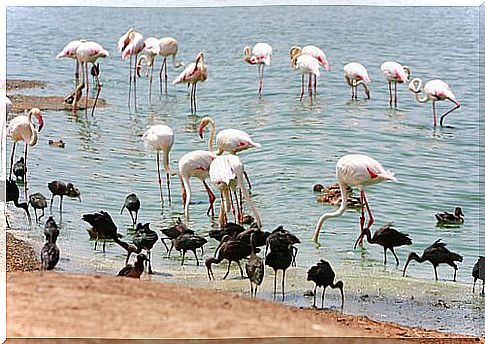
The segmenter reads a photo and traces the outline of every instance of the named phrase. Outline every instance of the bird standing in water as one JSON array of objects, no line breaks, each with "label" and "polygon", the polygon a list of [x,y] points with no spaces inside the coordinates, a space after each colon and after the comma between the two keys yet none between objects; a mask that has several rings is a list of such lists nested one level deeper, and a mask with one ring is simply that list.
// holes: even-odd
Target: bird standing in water
[{"label": "bird standing in water", "polygon": [[357,100],[357,88],[360,84],[364,88],[367,98],[370,99],[370,91],[367,85],[370,81],[367,70],[364,66],[360,64],[355,62],[351,62],[344,66],[345,78],[348,84],[351,88],[351,100]]},{"label": "bird standing in water", "polygon": [[53,181],[48,184],[48,189],[51,191],[52,195],[50,203],[50,210],[52,213],[52,206],[54,198],[56,195],[60,196],[60,212],[62,215],[62,205],[63,197],[66,196],[72,198],[78,198],[81,203],[81,194],[78,188],[74,187],[73,183],[65,183],[61,181]]},{"label": "bird standing in water", "polygon": [[[45,197],[45,196],[40,193],[36,193],[29,196],[29,203],[34,209],[35,214],[37,223],[44,215],[44,210],[47,206],[47,201]],[[37,209],[42,209],[42,213],[38,218],[37,213]]]},{"label": "bird standing in water", "polygon": [[205,63],[204,58],[204,54],[201,52],[199,52],[194,63],[189,64],[179,75],[171,84],[175,85],[179,83],[187,84],[192,86],[190,95],[191,99],[191,113],[195,114],[197,110],[196,95],[196,88],[198,82],[203,82],[207,79],[208,73],[208,69]]},{"label": "bird standing in water", "polygon": [[182,260],[181,265],[184,266],[185,255],[187,251],[191,251],[195,254],[196,262],[197,266],[199,266],[199,262],[196,250],[201,247],[203,253],[203,246],[208,242],[205,238],[192,234],[185,233],[172,240],[173,247],[178,251],[182,251]]},{"label": "bird standing in water", "polygon": [[137,222],[138,213],[141,205],[140,199],[138,198],[136,194],[132,193],[128,195],[127,195],[123,206],[121,209],[120,214],[122,214],[124,209],[126,208],[128,210],[134,226]]},{"label": "bird standing in water", "polygon": [[321,302],[321,307],[323,310],[325,292],[327,287],[331,287],[332,289],[339,288],[341,295],[341,309],[343,308],[344,302],[343,281],[338,281],[334,283],[335,277],[335,273],[329,263],[322,259],[316,265],[311,267],[307,274],[307,280],[315,283],[313,303],[313,307],[316,307],[316,299],[317,287],[323,287]]},{"label": "bird standing in water", "polygon": [[377,244],[382,246],[384,250],[384,264],[387,265],[387,250],[390,250],[393,254],[396,260],[396,265],[399,266],[399,261],[397,256],[394,251],[394,247],[405,245],[412,245],[412,240],[408,234],[401,233],[392,227],[394,223],[390,223],[386,224],[374,232],[374,234],[371,238],[371,232],[367,227],[364,231],[367,237],[368,244]]},{"label": "bird standing in water", "polygon": [[137,255],[136,261],[134,265],[128,264],[121,270],[119,271],[118,276],[135,278],[139,278],[143,274],[144,270],[145,261],[147,260],[147,256],[145,254],[141,253]]},{"label": "bird standing in water", "polygon": [[477,280],[480,279],[482,280],[482,290],[481,294],[485,294],[485,257],[481,256],[480,256],[478,260],[473,267],[472,272],[472,276],[474,279],[473,287],[473,291],[471,292],[475,293],[475,285]]},{"label": "bird standing in water", "polygon": [[56,223],[52,216],[46,221],[44,232],[47,241],[41,250],[41,262],[42,270],[52,270],[57,264],[59,260],[60,256],[60,251],[56,243],[58,237],[60,232]]},{"label": "bird standing in water", "polygon": [[[410,75],[410,71],[409,67],[405,66],[393,61],[389,61],[382,64],[381,66],[381,70],[385,78],[388,82],[389,90],[389,104],[392,108],[392,103],[394,99],[394,108],[398,107],[397,106],[397,83],[408,83]],[[393,95],[391,85],[394,82],[394,97],[393,99]]]},{"label": "bird standing in water", "polygon": [[[30,214],[28,208],[28,204],[24,202],[20,203],[19,204],[19,199],[20,193],[17,185],[15,181],[11,179],[10,180],[6,180],[6,198],[5,203],[13,202],[16,207],[22,209],[26,212],[29,223],[29,226],[31,223],[31,219]],[[7,224],[7,225],[10,229],[10,225],[6,216],[5,217]],[[6,211],[6,206],[5,209]]]},{"label": "bird standing in water", "polygon": [[[151,263],[152,258],[151,251],[153,247],[158,240],[158,235],[156,231],[151,230],[148,223],[142,224],[138,222],[135,234],[133,237],[133,244],[140,249],[145,249],[147,252],[148,274],[153,274]],[[130,252],[128,254],[127,261],[129,260]]]},{"label": "bird standing in water", "polygon": [[265,66],[270,66],[272,58],[272,48],[269,44],[260,42],[255,44],[252,49],[247,45],[244,49],[244,61],[247,63],[252,65],[257,64],[258,66],[258,76],[259,82],[258,95],[261,96],[263,87],[264,70]]},{"label": "bird standing in water", "polygon": [[250,237],[251,250],[251,254],[246,264],[246,273],[249,279],[250,283],[250,289],[251,297],[256,297],[258,286],[262,283],[264,276],[264,264],[263,259],[256,255],[256,247],[254,241],[254,233],[252,233]]}]

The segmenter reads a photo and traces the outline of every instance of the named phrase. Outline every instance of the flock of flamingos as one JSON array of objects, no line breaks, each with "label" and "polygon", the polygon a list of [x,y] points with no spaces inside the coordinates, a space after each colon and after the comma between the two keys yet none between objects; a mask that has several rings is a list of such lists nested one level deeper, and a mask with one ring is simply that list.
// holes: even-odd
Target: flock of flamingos
[{"label": "flock of flamingos", "polygon": [[[182,194],[186,222],[189,218],[189,207],[191,200],[191,178],[198,178],[203,185],[210,200],[207,214],[214,213],[215,195],[205,180],[209,178],[219,191],[221,196],[219,220],[223,233],[230,234],[219,238],[221,243],[214,257],[206,260],[210,279],[213,275],[210,266],[224,259],[237,262],[250,255],[247,268],[253,294],[253,282],[260,285],[264,271],[263,261],[257,255],[256,242],[263,229],[262,220],[250,196],[251,185],[237,152],[261,146],[245,132],[237,129],[223,129],[216,134],[216,125],[212,118],[204,117],[199,124],[199,134],[202,138],[206,127],[211,127],[207,150],[198,150],[187,153],[179,161],[177,170],[172,170],[169,161],[169,154],[174,142],[173,130],[165,125],[153,125],[143,134],[142,138],[146,146],[156,151],[158,181],[161,204],[164,200],[160,163],[160,152],[162,152],[169,201],[171,201],[170,176],[178,175],[182,182]],[[362,245],[366,235],[369,242],[381,244],[385,253],[389,248],[395,257],[394,247],[411,244],[410,238],[388,226],[377,231],[372,239],[369,230],[374,221],[365,192],[366,187],[386,181],[396,181],[394,173],[385,169],[380,162],[364,154],[349,154],[340,158],[336,165],[336,177],[340,190],[341,199],[339,208],[333,212],[323,214],[318,220],[312,239],[316,244],[325,221],[343,214],[348,206],[348,187],[356,187],[360,192],[361,215],[360,220],[360,234],[355,244]],[[179,44],[171,37],[159,39],[151,37],[144,40],[141,33],[131,29],[118,40],[118,49],[123,59],[130,58],[128,107],[132,105],[132,93],[136,109],[136,81],[143,71],[150,83],[149,90],[151,96],[153,73],[156,57],[161,56],[163,60],[159,71],[160,91],[167,90],[167,59],[172,57],[173,67],[185,69],[173,80],[173,84],[186,84],[190,87],[191,111],[196,112],[196,88],[198,83],[207,80],[208,72],[203,53],[198,53],[194,62],[187,65],[175,62]],[[397,84],[407,84],[419,103],[431,102],[435,127],[437,123],[436,101],[450,100],[455,106],[440,116],[440,127],[447,115],[461,106],[448,85],[440,80],[431,80],[424,85],[420,78],[410,79],[410,68],[395,62],[384,62],[380,68],[389,86],[389,105],[397,107]],[[95,41],[77,40],[69,43],[56,57],[76,60],[75,78],[77,87],[64,99],[75,111],[85,89],[85,108],[88,108],[89,79],[88,64],[92,66],[91,73],[96,80],[97,90],[92,109],[93,114],[101,89],[99,65],[95,61],[109,56],[108,51]],[[144,239],[131,246],[120,240],[113,222],[107,213],[101,212],[83,218],[98,231],[97,238],[112,238],[130,253],[139,252],[136,263],[127,265],[119,274],[139,277],[148,258],[141,252],[141,247],[150,252],[150,242],[159,238],[148,228],[141,226],[137,234]],[[330,70],[325,53],[316,46],[309,45],[302,48],[294,46],[289,53],[292,67],[301,73],[301,101],[305,92],[305,76],[308,76],[308,93],[310,100],[315,97],[320,69]],[[44,125],[40,109],[31,109],[28,114],[14,117],[8,125],[7,133],[13,143],[10,164],[9,181],[11,178],[16,142],[25,142],[24,162],[25,166],[25,197],[27,201],[27,147],[36,145],[38,134]],[[296,237],[281,227],[264,237],[263,245],[269,245],[271,252],[266,257],[266,265],[285,271],[294,262]],[[454,268],[456,277],[457,265],[453,262],[462,260],[461,256],[450,251],[438,240],[424,251],[423,255],[410,254],[406,267],[411,260],[430,261],[433,265],[437,280],[436,267],[443,262]],[[262,96],[265,67],[272,65],[272,47],[266,43],[257,43],[252,48],[244,47],[244,62],[258,66],[259,87],[258,94]],[[370,98],[369,76],[365,67],[353,61],[344,66],[345,79],[351,90],[351,99],[357,99],[357,86],[362,86],[367,98]],[[343,297],[343,283],[333,283],[335,275],[328,263],[323,260],[310,270],[308,278],[324,289],[328,286],[340,288]],[[193,241],[194,234],[181,229],[171,240],[176,249],[194,251],[203,240]],[[55,240],[58,234],[51,220],[46,227],[47,247],[41,256],[52,265],[56,257]],[[228,230],[238,224],[227,221],[232,211],[235,222],[242,224],[245,220],[243,213],[243,199],[250,208],[254,218],[254,223],[246,236],[243,226],[235,235]],[[445,221],[463,223],[463,217],[459,214],[437,214]],[[136,210],[136,195],[128,195],[126,206],[131,212]],[[473,274],[475,280],[484,279],[483,266],[479,271],[477,262]],[[64,193],[51,189],[53,195],[70,196],[68,190]],[[38,120],[38,130],[32,123],[33,116]],[[366,225],[365,211],[369,217]],[[246,241],[237,243],[244,237]]]}]

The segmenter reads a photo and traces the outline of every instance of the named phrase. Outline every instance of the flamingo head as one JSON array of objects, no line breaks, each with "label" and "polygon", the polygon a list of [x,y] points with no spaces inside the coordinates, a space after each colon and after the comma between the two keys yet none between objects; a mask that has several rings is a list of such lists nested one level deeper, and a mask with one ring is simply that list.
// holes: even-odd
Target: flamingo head
[{"label": "flamingo head", "polygon": [[330,70],[330,66],[328,61],[327,60],[323,60],[322,62],[322,66],[324,67],[326,71],[329,71]]},{"label": "flamingo head", "polygon": [[201,121],[199,125],[198,132],[201,139],[203,139],[203,133],[205,128],[210,122],[210,118],[208,117],[204,117]]},{"label": "flamingo head", "polygon": [[248,63],[252,63],[250,61],[250,54],[251,50],[249,46],[246,46],[244,49],[244,61]]},{"label": "flamingo head", "polygon": [[38,128],[39,133],[42,129],[44,125],[44,121],[42,116],[42,112],[38,108],[34,108],[29,111],[31,112],[33,116],[35,116],[37,120],[39,125],[39,130]]},{"label": "flamingo head", "polygon": [[407,77],[407,80],[405,80],[406,83],[409,79],[411,75],[411,71],[409,67],[407,66],[403,66],[403,68]]},{"label": "flamingo head", "polygon": [[204,56],[203,52],[199,52],[196,57],[196,62],[195,60],[196,67],[199,67],[199,62],[202,61],[202,65],[204,65]]},{"label": "flamingo head", "polygon": [[294,56],[295,56],[301,53],[302,50],[301,47],[297,46],[294,46],[290,49],[289,54],[291,59],[293,60]]}]

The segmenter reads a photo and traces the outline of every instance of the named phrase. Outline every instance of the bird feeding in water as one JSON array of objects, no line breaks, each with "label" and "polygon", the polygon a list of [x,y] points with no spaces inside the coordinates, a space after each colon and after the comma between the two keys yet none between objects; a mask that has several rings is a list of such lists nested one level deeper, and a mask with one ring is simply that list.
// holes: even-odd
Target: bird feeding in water
[{"label": "bird feeding in water", "polygon": [[[31,219],[30,214],[28,208],[28,204],[24,202],[20,203],[19,204],[19,200],[20,194],[19,189],[15,181],[11,179],[10,180],[6,180],[6,198],[5,203],[13,202],[16,207],[22,209],[26,212],[29,223],[29,226],[31,223]],[[8,227],[10,228],[10,225],[8,221],[7,216],[5,216],[6,222]],[[5,210],[6,212],[6,208],[5,206]]]},{"label": "bird feeding in water", "polygon": [[[289,54],[292,61],[292,65],[302,73],[302,94],[303,92],[304,80],[304,74],[307,74],[309,71],[309,77],[314,79],[313,82],[313,92],[316,97],[317,91],[317,77],[320,73],[318,67],[318,73],[315,73],[316,69],[317,71],[314,61],[310,59],[304,58],[298,63],[297,59],[300,55],[309,56],[316,60],[319,65],[323,67],[327,71],[329,71],[330,67],[328,60],[326,55],[321,49],[314,45],[308,45],[302,48],[298,46],[293,46],[290,50]],[[312,80],[309,80],[309,86],[311,86]],[[303,98],[301,94],[300,100]],[[295,58],[295,61],[292,60]],[[310,94],[310,88],[309,91]]]},{"label": "bird feeding in water", "polygon": [[[384,62],[381,66],[381,70],[385,78],[388,82],[389,90],[389,104],[392,108],[392,104],[394,100],[394,107],[397,108],[397,84],[408,83],[410,75],[410,69],[408,66],[404,66],[396,62],[392,61],[387,61],[389,62]],[[394,98],[393,95],[391,85],[394,82]]]},{"label": "bird feeding in water", "polygon": [[315,286],[313,294],[313,307],[316,307],[316,299],[317,287],[323,287],[321,302],[321,307],[323,310],[325,292],[327,287],[331,287],[333,289],[337,288],[340,289],[341,297],[341,309],[343,309],[344,301],[343,282],[341,281],[334,282],[335,278],[335,273],[329,263],[322,259],[318,263],[310,268],[307,273],[307,280],[315,282]]},{"label": "bird feeding in water", "polygon": [[[361,232],[353,248],[358,244],[363,245],[363,240],[365,233],[363,228],[370,228],[374,221],[365,193],[365,187],[373,185],[388,180],[397,181],[393,172],[384,169],[382,165],[374,159],[366,155],[360,154],[350,154],[344,156],[337,161],[336,168],[336,177],[338,181],[342,197],[341,204],[337,211],[324,214],[319,219],[312,240],[318,244],[318,236],[325,221],[330,218],[341,216],[345,211],[347,207],[347,186],[356,187],[360,190],[361,203],[362,205],[361,209],[360,226]],[[367,226],[364,227],[365,219],[364,208],[368,210],[369,220]]]},{"label": "bird feeding in water", "polygon": [[122,214],[125,207],[128,211],[132,220],[133,226],[137,223],[137,219],[139,210],[141,205],[140,199],[138,198],[136,194],[132,193],[126,196],[124,204],[120,211],[120,214]]},{"label": "bird feeding in water", "polygon": [[308,93],[310,98],[310,102],[314,101],[312,97],[317,95],[313,93],[316,88],[312,86],[312,80],[315,80],[315,84],[317,79],[320,75],[320,65],[317,60],[313,57],[309,55],[305,55],[297,50],[290,50],[291,63],[292,67],[300,72],[302,76],[301,79],[302,80],[301,85],[300,101],[302,100],[304,93],[304,78],[307,73],[309,77],[308,89]]},{"label": "bird feeding in water", "polygon": [[382,226],[382,227],[375,231],[373,236],[371,237],[370,229],[367,228],[364,230],[369,244],[377,244],[382,246],[384,250],[384,265],[388,264],[387,263],[387,250],[390,250],[393,254],[396,260],[396,265],[399,266],[399,259],[394,251],[394,247],[398,247],[404,245],[412,245],[412,240],[408,234],[402,233],[393,228],[393,224],[392,222]]},{"label": "bird feeding in water", "polygon": [[359,63],[352,62],[345,65],[344,68],[345,78],[347,83],[351,89],[351,100],[357,100],[357,90],[359,85],[363,85],[362,86],[368,99],[370,99],[370,91],[367,85],[371,81],[368,75],[368,73],[365,67]]},{"label": "bird feeding in water", "polygon": [[[175,69],[177,69],[181,67],[185,67],[185,63],[181,62],[176,64],[176,56],[178,52],[178,48],[179,48],[177,40],[171,37],[164,37],[159,40],[159,44],[160,48],[159,54],[163,59],[160,70],[159,74],[160,84],[160,94],[162,94],[162,85],[164,80],[165,88],[165,93],[167,94],[168,79],[167,66],[167,58],[172,57],[172,64]],[[164,74],[163,82],[162,79],[162,74]]]},{"label": "bird feeding in water", "polygon": [[272,58],[272,48],[269,44],[260,42],[255,44],[252,49],[247,45],[244,49],[244,62],[252,65],[257,64],[258,66],[258,78],[259,82],[258,95],[261,96],[263,87],[264,70],[265,66],[270,66]]},{"label": "bird feeding in water", "polygon": [[48,189],[51,191],[52,195],[50,203],[50,210],[52,213],[52,206],[54,198],[56,195],[60,196],[60,201],[59,206],[60,212],[62,215],[62,207],[63,197],[66,196],[72,198],[78,198],[81,203],[81,193],[79,189],[75,187],[72,183],[65,183],[61,181],[53,181],[48,184]]},{"label": "bird feeding in water", "polygon": [[[29,203],[32,207],[34,210],[37,223],[44,215],[44,210],[47,206],[47,201],[45,197],[45,196],[40,193],[34,193],[29,196]],[[38,209],[42,210],[42,214],[39,216],[37,216],[37,211]]]}]

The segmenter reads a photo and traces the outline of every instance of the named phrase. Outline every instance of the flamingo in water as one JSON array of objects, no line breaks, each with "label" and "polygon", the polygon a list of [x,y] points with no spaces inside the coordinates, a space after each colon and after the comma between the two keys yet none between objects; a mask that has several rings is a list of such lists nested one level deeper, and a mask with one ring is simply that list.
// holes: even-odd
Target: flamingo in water
[{"label": "flamingo in water", "polygon": [[[9,124],[7,130],[7,136],[9,136],[13,142],[10,160],[10,166],[9,179],[11,179],[16,143],[22,140],[25,144],[24,153],[25,175],[24,187],[25,195],[25,199],[28,200],[27,189],[27,162],[28,146],[36,146],[38,139],[38,133],[42,130],[44,123],[41,111],[37,108],[32,108],[29,112],[24,115],[14,117]],[[32,115],[36,118],[39,126],[38,131],[35,127],[32,121]]]},{"label": "flamingo in water", "polygon": [[320,65],[317,59],[309,55],[303,55],[299,50],[293,50],[291,57],[291,64],[293,68],[299,70],[302,75],[301,92],[300,97],[300,101],[302,100],[304,93],[304,78],[305,74],[309,75],[308,93],[310,97],[311,102],[313,97],[312,76],[316,83],[316,78],[320,76]]},{"label": "flamingo in water", "polygon": [[[239,189],[246,200],[256,220],[258,227],[262,229],[262,224],[261,219],[257,210],[250,198],[249,193],[244,184],[244,167],[240,159],[235,155],[223,155],[215,158],[211,163],[209,172],[211,181],[215,184],[221,193],[221,206],[219,220],[222,227],[227,223],[227,214],[232,209],[234,217],[236,218],[235,211],[231,206],[231,196],[230,192]],[[236,202],[238,210],[239,219],[242,220],[242,203],[239,204],[236,197]]]},{"label": "flamingo in water", "polygon": [[364,66],[356,62],[352,62],[345,65],[344,68],[345,78],[348,84],[351,88],[351,100],[357,99],[357,86],[362,85],[366,94],[367,98],[370,99],[370,91],[367,85],[370,81],[367,70]]},{"label": "flamingo in water", "polygon": [[82,42],[86,42],[86,40],[74,40],[70,42],[69,42],[56,57],[57,59],[64,58],[70,58],[75,60],[76,61],[75,74],[75,83],[77,87],[77,85],[79,81],[79,65],[76,54],[76,51],[79,46]]},{"label": "flamingo in water", "polygon": [[146,147],[150,147],[151,149],[156,150],[156,156],[158,177],[158,181],[160,192],[160,199],[163,206],[164,201],[162,191],[162,181],[160,171],[160,151],[163,151],[163,162],[166,173],[167,183],[169,201],[171,204],[170,179],[170,174],[177,174],[171,170],[169,163],[169,154],[174,142],[174,135],[172,129],[165,125],[153,125],[146,130],[142,137],[143,140]]},{"label": "flamingo in water", "polygon": [[[148,77],[149,75],[149,100],[151,104],[151,94],[152,86],[153,72],[154,64],[156,56],[160,54],[160,47],[159,40],[154,37],[148,37],[144,42],[144,48],[145,54],[141,54],[136,65],[136,71],[139,78],[142,64],[144,61],[146,64],[146,71],[145,76]],[[150,68],[150,73],[148,72],[148,68]]]},{"label": "flamingo in water", "polygon": [[196,86],[197,82],[204,82],[207,78],[208,73],[207,66],[204,61],[204,56],[202,52],[199,52],[194,63],[189,64],[179,75],[173,82],[173,86],[179,83],[184,83],[192,86],[191,91],[191,113],[196,113]]},{"label": "flamingo in water", "polygon": [[260,42],[255,44],[252,49],[247,45],[244,49],[244,61],[252,65],[257,64],[258,66],[258,72],[259,86],[258,93],[260,97],[262,93],[264,70],[265,66],[270,66],[272,58],[272,48],[269,44]]},{"label": "flamingo in water", "polygon": [[408,85],[409,89],[415,94],[416,100],[420,103],[425,103],[431,100],[432,105],[434,120],[434,127],[436,127],[437,120],[436,107],[436,102],[438,101],[449,100],[455,104],[456,106],[450,110],[441,115],[440,120],[440,126],[443,126],[444,117],[462,106],[457,100],[455,96],[451,90],[447,83],[446,83],[441,80],[437,79],[429,81],[425,84],[424,89],[425,94],[424,97],[420,98],[419,95],[423,87],[423,81],[418,78],[414,78]]},{"label": "flamingo in water", "polygon": [[[321,49],[314,45],[308,45],[302,48],[298,46],[293,46],[290,50],[290,58],[300,53],[303,55],[307,55],[312,57],[316,59],[321,66],[327,71],[329,72],[330,66],[325,53]],[[314,77],[314,83],[313,81],[314,92],[316,95],[317,84],[317,80],[315,75]],[[303,74],[301,78],[304,78]],[[305,82],[302,80],[302,84]]]},{"label": "flamingo in water", "polygon": [[134,55],[135,57],[134,65],[137,66],[138,62],[137,63],[139,53],[141,53],[145,45],[143,39],[143,35],[132,28],[130,28],[127,33],[120,37],[118,41],[118,50],[122,55],[122,60],[130,56],[130,69],[129,90],[128,105],[130,108],[131,100],[131,85],[133,80],[134,91],[135,111],[136,109],[136,67],[132,74],[132,59]]},{"label": "flamingo in water", "polygon": [[185,67],[184,62],[176,63],[176,56],[178,52],[178,44],[177,40],[171,37],[164,37],[159,40],[159,54],[163,59],[159,74],[160,82],[160,93],[162,93],[162,75],[164,72],[165,88],[165,93],[167,93],[167,82],[168,78],[167,69],[167,61],[166,61],[168,57],[172,56],[173,68],[177,69],[181,67]]},{"label": "flamingo in water", "polygon": [[[365,187],[379,183],[388,180],[397,181],[393,172],[385,170],[379,162],[369,156],[361,154],[350,154],[342,157],[337,161],[336,168],[336,175],[342,197],[341,204],[337,211],[324,214],[319,218],[312,240],[318,244],[318,237],[324,222],[330,218],[341,216],[345,211],[347,207],[347,186],[356,187],[360,190],[362,209],[360,220],[361,233],[356,242],[354,248],[357,244],[361,245],[365,234],[364,228],[370,229],[374,221],[365,193]],[[369,217],[368,225],[364,227],[365,218],[364,213],[364,207],[366,207]]]},{"label": "flamingo in water", "polygon": [[212,152],[201,150],[196,150],[186,154],[180,158],[178,165],[179,175],[182,182],[182,197],[184,204],[186,222],[189,221],[189,206],[191,198],[191,191],[190,178],[194,177],[199,179],[204,186],[209,198],[209,207],[207,211],[208,216],[210,212],[214,215],[214,204],[216,197],[205,181],[209,176],[209,171],[211,163],[217,156]]},{"label": "flamingo in water", "polygon": [[385,78],[388,82],[389,88],[389,105],[392,106],[393,96],[392,94],[391,83],[394,83],[394,107],[397,107],[397,83],[408,83],[410,75],[410,71],[409,67],[405,66],[393,61],[382,63],[381,67],[381,71],[383,72]]}]

